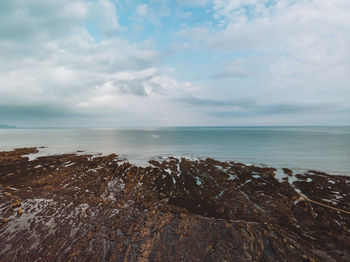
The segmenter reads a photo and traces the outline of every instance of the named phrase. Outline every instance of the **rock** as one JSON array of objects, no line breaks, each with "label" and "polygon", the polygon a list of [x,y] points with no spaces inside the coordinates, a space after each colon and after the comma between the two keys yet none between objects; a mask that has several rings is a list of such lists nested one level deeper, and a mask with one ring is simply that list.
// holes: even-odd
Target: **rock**
[{"label": "rock", "polygon": [[17,207],[21,206],[21,201],[19,200],[17,200],[10,205],[13,207]]},{"label": "rock", "polygon": [[[0,226],[0,261],[36,261],[44,258],[48,261],[90,260],[101,261],[349,261],[350,239],[350,215],[320,205],[315,202],[331,205],[341,210],[350,210],[350,177],[334,176],[320,172],[311,171],[298,175],[292,185],[286,180],[281,183],[274,176],[274,168],[249,166],[234,162],[222,162],[212,159],[190,160],[170,157],[161,162],[152,161],[150,166],[138,167],[118,159],[116,155],[99,156],[67,154],[41,157],[29,162],[24,155],[36,149],[17,149],[9,152],[0,152],[0,181],[3,186],[0,193],[4,195],[3,187],[16,188],[16,196],[0,198],[3,222]],[[314,203],[307,202],[298,192],[315,201]],[[11,217],[11,223],[7,223],[7,217]]]},{"label": "rock", "polygon": [[293,172],[292,170],[287,168],[283,168],[283,170],[282,168],[283,172],[289,176],[292,176]]}]

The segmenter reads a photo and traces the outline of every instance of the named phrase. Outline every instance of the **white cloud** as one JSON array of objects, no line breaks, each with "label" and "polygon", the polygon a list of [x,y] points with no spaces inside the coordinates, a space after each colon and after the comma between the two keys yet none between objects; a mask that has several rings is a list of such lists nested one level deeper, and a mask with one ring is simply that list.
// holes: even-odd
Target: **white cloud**
[{"label": "white cloud", "polygon": [[286,0],[267,1],[249,0],[213,0],[214,17],[220,23],[219,27],[199,26],[184,29],[180,32],[181,36],[192,41],[193,45],[204,42],[208,47],[221,52],[238,52],[255,53],[259,52],[264,54],[263,64],[251,64],[252,68],[259,66],[264,68],[261,79],[266,95],[263,99],[267,99],[272,102],[278,100],[311,101],[340,103],[345,107],[346,100],[350,99],[349,85],[350,81],[350,34],[350,2],[342,0],[329,1],[311,0],[290,1]]},{"label": "white cloud", "polygon": [[185,0],[178,0],[179,3],[183,5],[194,6],[203,6],[207,5],[210,1],[208,0],[193,0],[189,1]]},{"label": "white cloud", "polygon": [[148,8],[146,4],[141,4],[143,5],[139,5],[137,8],[137,13],[140,15],[145,16],[147,14],[148,10]]},{"label": "white cloud", "polygon": [[89,33],[85,23],[89,23],[91,19],[96,19],[96,15],[101,16],[94,22],[102,26],[107,34],[119,30],[119,26],[115,7],[112,2],[105,0],[94,2],[77,0],[73,1],[24,1],[16,0],[10,3],[6,2],[0,4],[0,56],[5,63],[0,63],[0,105],[5,106],[23,105],[28,106],[49,104],[53,107],[64,107],[73,111],[83,109],[88,113],[87,109],[95,104],[103,105],[107,113],[114,108],[114,104],[123,102],[129,106],[132,99],[131,95],[137,96],[142,94],[149,95],[157,90],[156,78],[158,74],[155,67],[159,64],[160,54],[148,44],[134,44],[111,35],[99,41],[95,40]]},{"label": "white cloud", "polygon": [[[227,124],[238,115],[233,101],[241,100],[248,101],[241,111],[263,109],[267,115],[274,110],[303,112],[303,121],[308,119],[304,112],[311,108],[313,112],[327,104],[337,105],[337,110],[348,110],[350,74],[350,2],[343,0],[326,1],[314,0],[291,1],[287,0],[264,1],[252,0],[226,0],[177,2],[181,4],[211,8],[203,17],[213,16],[212,20],[195,22],[200,8],[187,11],[188,25],[172,25],[184,11],[178,5],[174,10],[175,16],[171,17],[169,2],[154,0],[146,4],[142,3],[133,7],[123,20],[131,19],[129,26],[120,25],[118,9],[111,0],[64,0],[58,1],[14,0],[0,2],[0,107],[12,112],[14,106],[24,109],[32,107],[32,112],[51,106],[53,114],[60,115],[58,110],[63,110],[65,115],[94,115],[100,122],[105,115],[117,119],[116,125],[127,125],[131,124],[148,125]],[[146,40],[133,42],[120,36],[132,27],[134,23],[146,30],[153,25],[155,33]],[[177,61],[163,65],[165,53],[158,51],[160,46],[169,51],[166,55],[180,55]],[[174,35],[186,40],[166,45],[167,37],[175,39]],[[203,74],[204,81],[190,82],[197,74],[197,70]],[[223,105],[223,112],[211,113],[212,108],[220,106],[221,101]],[[192,55],[191,48],[201,52],[200,56]],[[256,121],[260,115],[244,121]],[[187,71],[183,69],[186,62],[190,64]],[[154,4],[159,5],[157,10],[153,8]],[[166,26],[172,29],[168,33]],[[217,58],[210,60],[207,56]],[[246,112],[240,116],[250,115]]]},{"label": "white cloud", "polygon": [[138,5],[134,13],[134,14],[131,15],[130,19],[138,23],[140,28],[143,29],[144,24],[148,23],[149,22],[154,25],[158,26],[162,26],[161,18],[168,15],[167,9],[165,8],[154,8],[150,7],[146,4],[140,4],[142,5]]},{"label": "white cloud", "polygon": [[91,4],[90,7],[100,9],[100,13],[101,17],[97,18],[101,20],[99,24],[100,30],[101,30],[108,34],[112,34],[113,33],[120,28],[117,19],[116,7],[115,6],[111,1],[107,0],[99,0],[96,8],[96,4]]}]

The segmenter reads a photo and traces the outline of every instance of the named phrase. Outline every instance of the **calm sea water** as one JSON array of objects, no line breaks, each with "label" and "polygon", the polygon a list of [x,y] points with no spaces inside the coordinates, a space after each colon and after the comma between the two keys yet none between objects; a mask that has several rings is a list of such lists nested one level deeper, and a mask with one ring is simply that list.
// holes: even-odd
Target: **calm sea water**
[{"label": "calm sea water", "polygon": [[350,175],[350,127],[206,127],[196,128],[170,128],[148,129],[0,129],[0,150],[8,150],[16,147],[41,146],[48,147],[40,150],[40,155],[66,153],[81,150],[90,153],[117,153],[129,159],[136,164],[145,164],[148,160],[164,156],[211,157],[220,160],[232,160],[245,163],[264,164],[275,167],[287,167],[295,169],[314,169],[332,173]]}]

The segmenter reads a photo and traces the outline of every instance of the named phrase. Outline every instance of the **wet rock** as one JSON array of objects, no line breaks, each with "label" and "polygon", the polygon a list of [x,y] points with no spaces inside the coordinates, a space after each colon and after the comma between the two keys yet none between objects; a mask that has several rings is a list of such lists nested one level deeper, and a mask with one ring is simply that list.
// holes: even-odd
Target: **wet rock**
[{"label": "wet rock", "polygon": [[282,168],[283,172],[289,176],[292,176],[293,171],[292,170],[287,168],[283,168],[283,170]]},{"label": "wet rock", "polygon": [[13,207],[17,207],[21,206],[21,201],[17,200],[10,205]]},{"label": "wet rock", "polygon": [[[326,208],[327,205],[342,210],[350,210],[350,178],[342,176],[334,176],[316,171],[309,171],[295,176],[291,185],[287,178],[293,175],[291,170],[284,170],[286,176],[280,181],[275,178],[276,168],[249,166],[234,162],[222,162],[211,159],[192,160],[170,157],[161,162],[152,160],[148,167],[137,167],[120,159],[115,155],[101,156],[67,154],[41,157],[29,162],[25,155],[38,151],[34,148],[0,152],[0,195],[11,194],[0,198],[0,214],[3,222],[0,226],[0,261],[36,261],[43,257],[47,261],[91,260],[104,261],[350,261],[350,214]],[[317,202],[306,202],[308,198]]]}]

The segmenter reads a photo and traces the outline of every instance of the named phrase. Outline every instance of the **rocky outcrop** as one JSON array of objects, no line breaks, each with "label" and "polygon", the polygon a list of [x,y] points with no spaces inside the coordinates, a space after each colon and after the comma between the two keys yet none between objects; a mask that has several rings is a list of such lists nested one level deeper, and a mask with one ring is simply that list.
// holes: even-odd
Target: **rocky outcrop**
[{"label": "rocky outcrop", "polygon": [[273,168],[250,166],[233,162],[221,162],[211,159],[190,160],[170,157],[160,162],[151,160],[148,167],[138,167],[120,159],[116,155],[100,156],[68,154],[42,157],[30,161],[24,155],[36,152],[34,148],[0,152],[0,214],[2,221],[0,225],[0,261],[350,261],[350,213],[345,212],[350,210],[350,178],[345,176],[334,176],[314,171],[293,175],[291,170],[277,170]]}]

